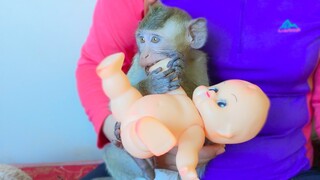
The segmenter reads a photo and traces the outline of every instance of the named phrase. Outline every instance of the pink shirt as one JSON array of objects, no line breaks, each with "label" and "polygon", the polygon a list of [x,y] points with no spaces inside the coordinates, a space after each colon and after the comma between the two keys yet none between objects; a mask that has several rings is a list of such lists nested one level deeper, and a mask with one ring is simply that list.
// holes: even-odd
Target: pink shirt
[{"label": "pink shirt", "polygon": [[[90,120],[94,126],[95,130],[98,134],[98,147],[102,148],[108,141],[103,132],[102,133],[103,122],[110,113],[107,107],[109,101],[103,92],[101,86],[101,81],[96,74],[96,66],[107,56],[116,52],[124,52],[126,57],[123,69],[126,73],[130,66],[133,57],[136,51],[136,46],[134,33],[138,26],[139,21],[141,20],[144,14],[144,0],[98,0],[94,14],[92,27],[86,41],[81,50],[81,55],[76,72],[77,83],[80,99]],[[118,13],[119,10],[123,13]]]}]

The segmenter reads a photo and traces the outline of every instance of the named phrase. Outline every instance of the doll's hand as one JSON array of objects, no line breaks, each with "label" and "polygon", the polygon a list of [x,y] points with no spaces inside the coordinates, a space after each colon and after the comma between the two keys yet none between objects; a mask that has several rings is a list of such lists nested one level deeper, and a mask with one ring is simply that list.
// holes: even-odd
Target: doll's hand
[{"label": "doll's hand", "polygon": [[[225,150],[225,145],[219,144],[212,144],[210,145],[206,145],[200,150],[199,155],[199,159],[197,167],[200,167],[206,164],[212,159],[216,157],[217,155],[222,154]],[[157,157],[155,157],[156,161],[156,168],[174,170],[172,171],[177,171],[176,160],[176,158],[177,148],[175,147],[167,153],[161,156]]]}]

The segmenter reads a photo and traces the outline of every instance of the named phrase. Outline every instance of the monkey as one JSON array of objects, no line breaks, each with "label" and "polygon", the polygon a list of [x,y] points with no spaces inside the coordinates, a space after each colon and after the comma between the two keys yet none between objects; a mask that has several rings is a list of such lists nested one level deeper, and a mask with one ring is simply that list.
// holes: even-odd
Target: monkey
[{"label": "monkey", "polygon": [[[161,2],[157,2],[149,7],[149,11],[140,23],[136,31],[135,36],[138,50],[133,59],[132,64],[127,74],[130,81],[131,85],[135,87],[140,91],[142,95],[155,94],[162,94],[178,88],[180,85],[184,90],[191,99],[193,91],[197,86],[202,85],[209,86],[209,79],[207,73],[207,54],[199,49],[205,45],[207,38],[207,26],[205,18],[198,18],[192,19],[188,13],[178,8],[165,6]],[[112,145],[107,145],[105,152],[106,165],[108,170],[114,179],[133,179],[139,177],[143,177],[146,179],[154,179],[155,175],[154,171],[154,165],[151,159],[146,160],[134,158],[123,150]],[[171,59],[168,65],[168,70],[162,71],[161,67],[150,72],[149,68],[156,63],[167,58]]]},{"label": "monkey", "polygon": [[[191,19],[190,15],[181,9],[165,6],[160,3],[157,3],[150,7],[150,11],[140,24],[136,33],[136,37],[138,48],[138,53],[134,56],[132,65],[128,72],[128,76],[132,85],[136,87],[143,95],[152,94],[158,94],[165,93],[171,90],[176,89],[181,85],[187,93],[190,98],[193,91],[197,85],[209,85],[209,82],[207,72],[207,57],[205,53],[199,49],[203,47],[207,38],[207,29],[206,20],[202,18]],[[162,72],[160,68],[155,70],[152,72],[148,72],[148,68],[159,61],[168,58],[173,58],[169,66],[173,66],[167,70]],[[175,79],[176,75],[180,78]]]}]

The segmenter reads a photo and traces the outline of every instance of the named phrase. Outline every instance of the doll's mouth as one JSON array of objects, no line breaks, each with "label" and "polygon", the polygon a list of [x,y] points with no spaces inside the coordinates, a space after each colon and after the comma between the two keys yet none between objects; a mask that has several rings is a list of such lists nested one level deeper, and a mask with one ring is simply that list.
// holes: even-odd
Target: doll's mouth
[{"label": "doll's mouth", "polygon": [[209,99],[210,97],[209,90],[208,92],[207,90],[206,94]]}]

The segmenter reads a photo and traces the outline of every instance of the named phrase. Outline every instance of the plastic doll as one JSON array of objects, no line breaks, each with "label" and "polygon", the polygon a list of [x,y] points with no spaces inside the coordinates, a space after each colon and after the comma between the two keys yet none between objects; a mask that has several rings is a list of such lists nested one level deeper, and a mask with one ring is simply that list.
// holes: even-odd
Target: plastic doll
[{"label": "plastic doll", "polygon": [[[197,174],[195,170],[198,160],[198,153],[204,143],[205,137],[213,142],[225,144],[240,143],[251,139],[259,132],[265,122],[269,107],[269,100],[260,88],[248,82],[239,80],[232,80],[226,81],[211,87],[199,86],[194,92],[192,101],[181,87],[166,94],[158,94],[148,95],[143,97],[135,88],[131,86],[129,80],[121,69],[124,58],[124,53],[118,53],[107,57],[101,62],[97,68],[97,73],[102,80],[103,89],[105,93],[110,99],[110,107],[114,117],[121,122],[121,137],[124,148],[132,155],[138,158],[147,158],[161,155],[167,152],[175,146],[178,146],[178,150],[176,160],[179,173],[182,179],[197,179]],[[156,64],[153,68],[157,66],[165,67],[166,60],[161,60],[161,64]]]}]

